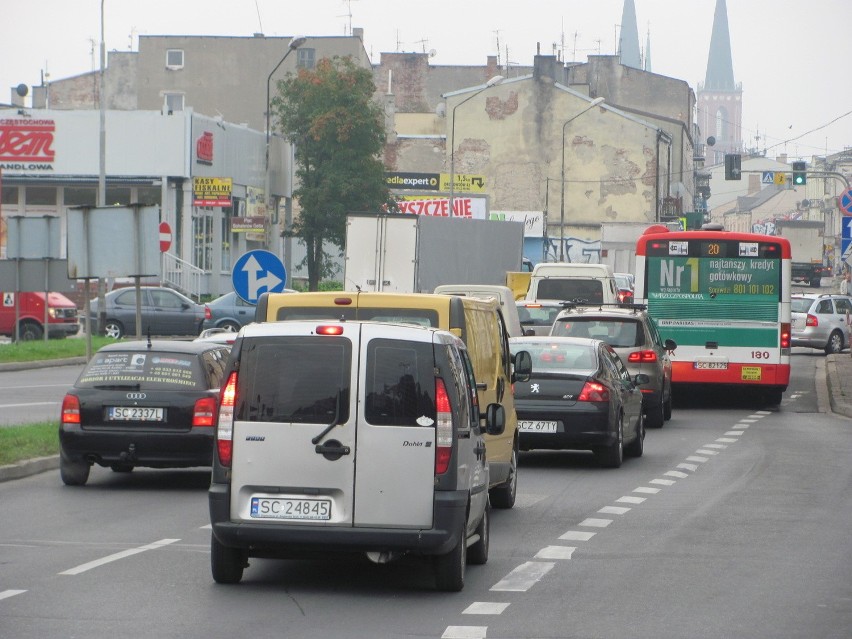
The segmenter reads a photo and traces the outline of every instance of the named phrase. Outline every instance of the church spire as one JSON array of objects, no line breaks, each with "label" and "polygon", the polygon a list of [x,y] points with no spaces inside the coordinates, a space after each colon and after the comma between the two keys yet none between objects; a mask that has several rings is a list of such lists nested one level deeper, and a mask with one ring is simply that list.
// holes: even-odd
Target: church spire
[{"label": "church spire", "polygon": [[708,91],[735,91],[737,88],[734,81],[733,66],[726,5],[726,0],[717,0],[714,17],[704,88]]},{"label": "church spire", "polygon": [[620,64],[638,69],[642,68],[639,44],[639,38],[637,21],[634,0],[625,0],[624,2],[619,43]]}]

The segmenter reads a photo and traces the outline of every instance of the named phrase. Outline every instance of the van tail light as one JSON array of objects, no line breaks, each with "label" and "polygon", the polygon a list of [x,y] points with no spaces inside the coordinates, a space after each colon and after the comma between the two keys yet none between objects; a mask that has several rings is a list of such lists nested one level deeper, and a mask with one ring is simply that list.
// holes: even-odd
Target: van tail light
[{"label": "van tail light", "polygon": [[436,400],[436,416],[437,420],[436,437],[437,441],[435,463],[435,475],[442,475],[448,470],[452,453],[453,429],[451,406],[443,379],[436,378],[435,396]]},{"label": "van tail light", "polygon": [[791,323],[781,323],[780,344],[780,348],[791,348]]},{"label": "van tail light", "polygon": [[204,319],[207,320],[211,320],[212,318],[212,313],[208,305],[204,304]]},{"label": "van tail light", "polygon": [[80,405],[79,400],[77,396],[69,394],[66,394],[63,400],[61,411],[61,424],[81,424]]},{"label": "van tail light", "polygon": [[812,327],[816,327],[819,326],[819,322],[818,318],[814,315],[808,313],[806,321],[806,326]]},{"label": "van tail light", "polygon": [[212,427],[215,423],[217,407],[215,398],[211,397],[205,397],[196,401],[193,410],[192,427]]},{"label": "van tail light", "polygon": [[231,467],[233,442],[232,443],[233,431],[234,407],[236,402],[237,372],[233,371],[221,391],[216,435],[217,449],[220,464],[225,467]]},{"label": "van tail light", "polygon": [[610,397],[608,389],[604,385],[594,381],[587,381],[584,386],[578,398],[578,401],[597,402],[608,402]]},{"label": "van tail light", "polygon": [[641,351],[635,351],[629,354],[628,359],[628,363],[652,363],[657,361],[657,355],[655,351],[651,350],[645,350]]}]

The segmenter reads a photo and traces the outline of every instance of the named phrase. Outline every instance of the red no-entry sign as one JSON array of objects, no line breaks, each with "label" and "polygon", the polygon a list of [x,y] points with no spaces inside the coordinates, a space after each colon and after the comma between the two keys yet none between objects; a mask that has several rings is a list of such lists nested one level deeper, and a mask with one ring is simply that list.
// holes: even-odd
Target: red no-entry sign
[{"label": "red no-entry sign", "polygon": [[169,250],[172,240],[172,231],[170,225],[164,221],[159,224],[159,229],[160,251],[165,252]]}]

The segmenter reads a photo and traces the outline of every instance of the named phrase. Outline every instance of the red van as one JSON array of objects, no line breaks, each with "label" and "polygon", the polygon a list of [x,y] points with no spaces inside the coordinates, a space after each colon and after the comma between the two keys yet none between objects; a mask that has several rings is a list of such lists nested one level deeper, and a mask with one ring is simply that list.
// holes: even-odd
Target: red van
[{"label": "red van", "polygon": [[[78,311],[74,302],[61,293],[51,292],[46,295],[42,292],[25,292],[17,294],[19,301],[18,319],[19,323],[19,337],[21,341],[36,340],[43,338],[45,318],[45,297],[47,297],[47,328],[49,338],[58,338],[75,335],[79,329]],[[0,292],[0,334],[15,340],[15,321],[16,317],[15,304],[16,292]]]}]

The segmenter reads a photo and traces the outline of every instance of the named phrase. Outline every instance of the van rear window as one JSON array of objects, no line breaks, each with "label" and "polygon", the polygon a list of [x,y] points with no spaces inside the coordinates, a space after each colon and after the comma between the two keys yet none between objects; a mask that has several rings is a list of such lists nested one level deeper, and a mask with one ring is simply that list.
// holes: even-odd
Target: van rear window
[{"label": "van rear window", "polygon": [[584,300],[593,304],[603,303],[603,288],[601,280],[591,279],[578,279],[553,278],[539,281],[536,296],[541,299],[574,300]]},{"label": "van rear window", "polygon": [[370,308],[346,306],[297,307],[284,306],[278,309],[275,320],[281,321],[315,319],[339,319],[396,323],[408,323],[428,327],[438,327],[439,321],[438,312],[432,309],[402,308],[394,308],[380,307]]},{"label": "van rear window", "polygon": [[367,422],[376,425],[411,426],[415,427],[434,426],[435,415],[434,382],[434,357],[431,343],[380,339],[372,339],[368,345],[365,387],[365,415]]},{"label": "van rear window", "polygon": [[243,339],[235,415],[236,419],[244,421],[330,424],[334,420],[345,423],[349,418],[350,377],[352,368],[352,347],[349,339],[326,336],[302,336],[280,337]]}]

